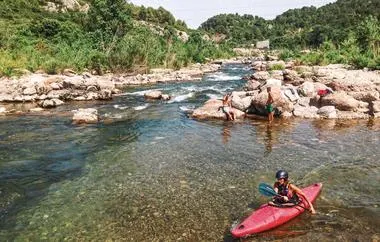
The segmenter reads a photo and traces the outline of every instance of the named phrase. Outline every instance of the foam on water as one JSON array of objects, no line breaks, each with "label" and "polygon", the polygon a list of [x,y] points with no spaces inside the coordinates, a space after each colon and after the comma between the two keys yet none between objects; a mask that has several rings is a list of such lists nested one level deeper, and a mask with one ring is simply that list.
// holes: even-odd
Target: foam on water
[{"label": "foam on water", "polygon": [[121,106],[118,104],[116,104],[112,106],[116,109],[118,109],[123,110],[128,108],[128,106]]},{"label": "foam on water", "polygon": [[144,104],[144,105],[133,107],[134,110],[139,111],[145,109],[150,105],[148,104]]},{"label": "foam on water", "polygon": [[125,96],[129,95],[138,96],[142,96],[147,93],[153,91],[158,91],[162,89],[149,89],[147,90],[133,92],[129,92],[120,94],[117,96]]},{"label": "foam on water", "polygon": [[168,102],[168,103],[181,102],[185,100],[194,96],[194,92],[192,92],[190,93],[178,96],[174,98],[169,101]]},{"label": "foam on water", "polygon": [[212,74],[208,75],[208,78],[212,81],[224,81],[239,80],[243,77],[236,75],[234,75],[232,76],[228,74],[224,73],[214,73],[216,74]]},{"label": "foam on water", "polygon": [[221,99],[224,97],[222,95],[208,94],[205,95],[207,96],[211,99]]},{"label": "foam on water", "polygon": [[195,109],[195,106],[180,106],[179,108],[180,110],[185,112],[192,111]]}]

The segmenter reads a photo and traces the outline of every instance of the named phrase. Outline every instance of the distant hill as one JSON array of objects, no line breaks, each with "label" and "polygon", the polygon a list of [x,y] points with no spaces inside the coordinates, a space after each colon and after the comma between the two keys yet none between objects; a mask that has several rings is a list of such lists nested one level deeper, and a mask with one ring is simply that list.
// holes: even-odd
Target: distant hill
[{"label": "distant hill", "polygon": [[272,47],[306,48],[309,47],[318,47],[326,40],[330,40],[335,43],[339,43],[346,39],[351,31],[355,31],[358,25],[371,15],[379,20],[380,14],[380,0],[339,0],[336,2],[328,4],[319,8],[313,7],[305,7],[298,9],[289,10],[278,16],[273,20],[265,20],[259,17],[250,15],[223,14],[212,17],[202,24],[200,28],[211,33],[225,33],[228,37],[228,41],[241,45],[245,45],[254,43],[258,40],[270,39]]}]

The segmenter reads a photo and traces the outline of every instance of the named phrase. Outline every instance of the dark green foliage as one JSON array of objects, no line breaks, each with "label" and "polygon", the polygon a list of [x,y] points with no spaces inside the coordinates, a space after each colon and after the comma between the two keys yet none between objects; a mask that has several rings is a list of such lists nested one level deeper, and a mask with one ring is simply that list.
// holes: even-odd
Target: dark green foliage
[{"label": "dark green foliage", "polygon": [[[172,14],[163,8],[155,9],[135,6],[122,0],[89,0],[90,6],[88,13],[74,11],[53,13],[47,12],[42,8],[46,1],[30,0],[2,0],[0,4],[0,76],[5,75],[9,76],[18,74],[18,70],[27,69],[31,71],[42,69],[51,74],[58,73],[67,67],[80,71],[87,69],[94,70],[100,74],[107,70],[117,71],[144,70],[154,67],[164,66],[177,69],[196,61],[203,61],[207,58],[230,56],[228,49],[218,47],[211,43],[198,38],[190,38],[190,43],[185,43],[177,38],[177,30],[189,32],[186,25],[183,21],[175,19]],[[163,29],[163,34],[154,31],[142,24],[136,22],[142,20]]]},{"label": "dark green foliage", "polygon": [[[211,18],[201,25],[201,29],[207,30],[212,33],[222,33],[227,35],[227,41],[239,47],[246,46],[259,40],[270,39],[271,48],[278,49],[288,49],[295,53],[286,52],[282,52],[284,57],[289,58],[297,58],[301,61],[308,64],[348,63],[360,67],[378,68],[377,59],[380,54],[380,0],[339,0],[334,3],[331,3],[319,8],[313,7],[305,7],[298,9],[289,10],[278,16],[273,20],[266,20],[248,15],[241,16],[230,14],[229,15],[223,14]],[[314,51],[304,55],[298,51],[302,49],[313,49]]]}]

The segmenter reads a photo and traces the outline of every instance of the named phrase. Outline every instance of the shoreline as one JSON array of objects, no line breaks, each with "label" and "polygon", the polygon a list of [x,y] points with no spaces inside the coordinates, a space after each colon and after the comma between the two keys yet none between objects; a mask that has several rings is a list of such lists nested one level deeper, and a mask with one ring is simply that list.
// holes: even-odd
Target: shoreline
[{"label": "shoreline", "polygon": [[[151,70],[149,74],[142,74],[132,75],[128,73],[114,74],[110,73],[100,76],[87,73],[77,74],[68,69],[59,75],[51,75],[40,73],[32,73],[16,78],[0,78],[0,115],[27,114],[37,115],[45,111],[49,111],[68,102],[75,101],[88,102],[95,101],[110,100],[121,93],[124,88],[164,83],[183,82],[201,80],[206,73],[212,73],[220,70],[222,65],[235,63],[248,65],[255,71],[251,76],[243,77],[247,82],[243,90],[234,90],[233,95],[232,106],[241,118],[248,116],[265,116],[264,107],[266,96],[265,86],[274,86],[277,92],[277,115],[283,118],[296,117],[306,118],[349,119],[364,119],[380,117],[380,71],[352,70],[348,66],[339,65],[317,66],[297,66],[291,61],[287,62],[276,60],[276,56],[271,61],[264,61],[264,56],[260,55],[256,57],[241,56],[230,59],[215,60],[205,64],[194,64],[188,67],[177,70],[158,68]],[[215,107],[208,108],[201,110],[204,106],[194,110],[191,116],[196,119],[225,119],[225,115],[221,112],[215,112]],[[159,92],[145,94],[146,99],[157,99],[168,100],[172,97]],[[314,103],[320,103],[321,99],[317,92],[323,89],[331,89],[334,93],[323,98],[323,104],[317,107]],[[19,104],[27,106],[22,108],[8,108]],[[214,100],[214,106],[220,105]]]}]

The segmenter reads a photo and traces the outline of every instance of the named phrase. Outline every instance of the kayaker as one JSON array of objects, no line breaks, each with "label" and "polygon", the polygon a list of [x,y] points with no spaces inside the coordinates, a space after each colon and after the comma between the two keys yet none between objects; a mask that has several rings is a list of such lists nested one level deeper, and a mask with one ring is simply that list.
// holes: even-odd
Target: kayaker
[{"label": "kayaker", "polygon": [[279,195],[275,197],[273,202],[274,204],[278,203],[283,204],[290,204],[290,205],[299,203],[299,197],[300,197],[305,201],[306,201],[309,206],[309,210],[312,214],[316,213],[314,208],[312,204],[307,198],[300,188],[299,188],[290,182],[289,181],[288,173],[284,170],[280,170],[276,172],[276,177],[277,181],[274,185],[274,189]]}]

